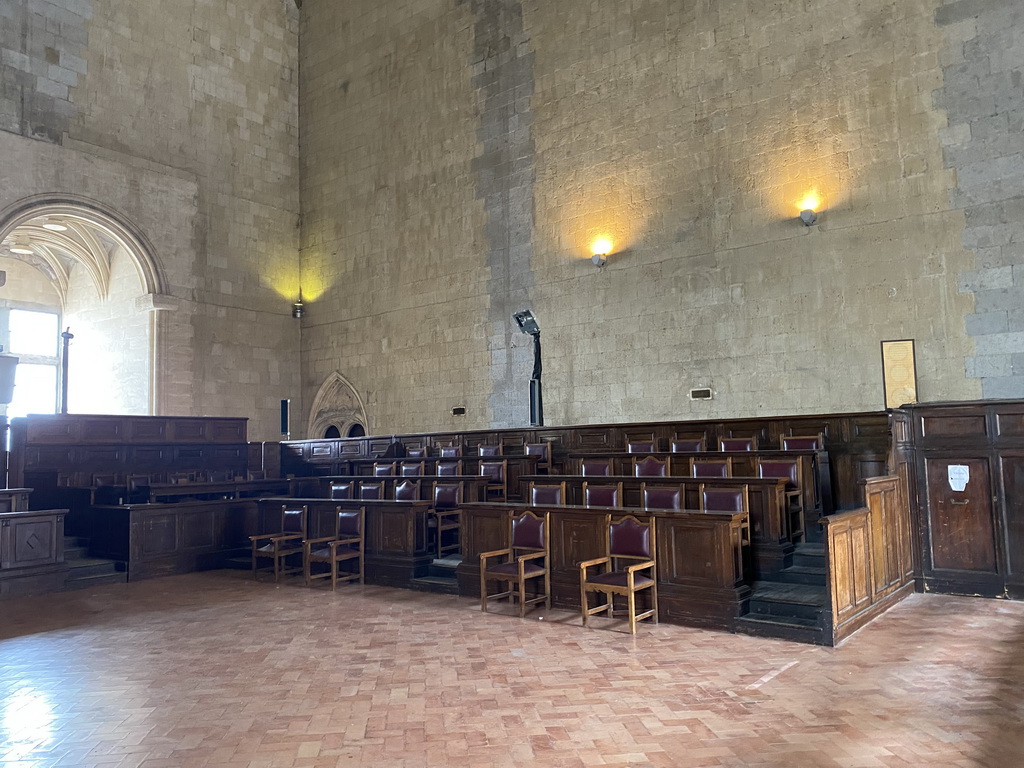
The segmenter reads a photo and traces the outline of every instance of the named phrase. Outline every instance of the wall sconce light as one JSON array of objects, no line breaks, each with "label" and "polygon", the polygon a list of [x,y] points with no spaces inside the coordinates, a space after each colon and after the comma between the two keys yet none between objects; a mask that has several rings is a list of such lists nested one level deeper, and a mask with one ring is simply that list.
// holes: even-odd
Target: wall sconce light
[{"label": "wall sconce light", "polygon": [[25,255],[32,255],[34,251],[27,237],[21,236],[17,236],[14,243],[10,247],[9,249],[11,253]]},{"label": "wall sconce light", "polygon": [[800,212],[800,220],[805,226],[809,227],[815,224],[817,220],[817,213],[812,209],[805,209]]},{"label": "wall sconce light", "polygon": [[606,265],[608,255],[612,249],[612,244],[610,240],[606,238],[600,238],[595,240],[592,246],[592,261],[595,266],[600,269]]},{"label": "wall sconce light", "polygon": [[292,317],[296,319],[302,318],[304,314],[304,306],[302,299],[301,289],[300,288],[298,299],[292,306]]}]

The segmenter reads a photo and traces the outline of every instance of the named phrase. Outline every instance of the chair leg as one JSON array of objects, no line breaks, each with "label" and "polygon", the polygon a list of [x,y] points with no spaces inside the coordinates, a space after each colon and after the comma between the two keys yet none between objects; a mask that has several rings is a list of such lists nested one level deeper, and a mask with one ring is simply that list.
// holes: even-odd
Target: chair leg
[{"label": "chair leg", "polygon": [[340,562],[332,559],[330,564],[331,572],[331,584],[332,592],[336,591],[336,587],[338,579],[338,573],[340,566]]},{"label": "chair leg", "polygon": [[304,580],[305,586],[309,587],[312,583],[311,574],[311,563],[309,557],[304,554],[303,561],[303,566]]},{"label": "chair leg", "polygon": [[588,598],[584,579],[581,574],[581,596],[582,618],[584,627],[588,626],[589,613],[588,606]]},{"label": "chair leg", "polygon": [[485,613],[488,612],[487,603],[486,581],[485,572],[485,567],[481,564],[480,575],[480,587],[481,607],[481,611]]},{"label": "chair leg", "polygon": [[275,548],[273,555],[274,573],[274,577],[275,583],[279,583],[280,569],[280,558],[278,553]]},{"label": "chair leg", "polygon": [[258,580],[257,567],[257,556],[256,551],[257,549],[256,542],[252,542],[252,572],[254,580]]},{"label": "chair leg", "polygon": [[525,618],[526,601],[525,600],[525,578],[518,578],[518,585],[519,613],[520,619]]},{"label": "chair leg", "polygon": [[629,625],[631,634],[636,635],[636,596],[634,591],[629,591],[627,595],[627,602]]}]

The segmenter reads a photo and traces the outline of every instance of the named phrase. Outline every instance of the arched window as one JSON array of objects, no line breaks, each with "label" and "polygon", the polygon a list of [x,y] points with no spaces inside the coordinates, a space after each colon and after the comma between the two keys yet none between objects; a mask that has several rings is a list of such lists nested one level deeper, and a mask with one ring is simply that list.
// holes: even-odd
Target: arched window
[{"label": "arched window", "polygon": [[366,435],[363,425],[356,423],[349,428],[348,432],[347,437],[362,437]]},{"label": "arched window", "polygon": [[335,425],[331,424],[325,431],[323,437],[329,439],[336,438],[340,438],[341,434],[339,428]]}]

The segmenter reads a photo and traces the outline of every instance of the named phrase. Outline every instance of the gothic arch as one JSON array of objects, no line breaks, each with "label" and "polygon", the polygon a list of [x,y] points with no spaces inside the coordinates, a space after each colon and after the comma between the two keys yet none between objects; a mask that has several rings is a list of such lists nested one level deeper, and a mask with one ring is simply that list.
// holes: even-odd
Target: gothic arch
[{"label": "gothic arch", "polygon": [[335,426],[343,437],[347,435],[351,427],[356,424],[360,424],[365,428],[369,425],[364,404],[358,392],[340,372],[336,371],[329,375],[320,387],[313,401],[309,416],[307,438],[321,437],[330,426]]}]

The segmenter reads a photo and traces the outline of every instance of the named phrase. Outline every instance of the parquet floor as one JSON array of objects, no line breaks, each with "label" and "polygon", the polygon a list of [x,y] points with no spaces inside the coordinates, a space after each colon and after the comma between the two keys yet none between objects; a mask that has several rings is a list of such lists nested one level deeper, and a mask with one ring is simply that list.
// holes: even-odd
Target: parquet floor
[{"label": "parquet floor", "polygon": [[555,610],[524,621],[510,615],[482,615],[472,600],[375,587],[341,586],[336,594],[289,584],[254,583],[245,574],[226,570],[0,603],[0,767],[290,768],[295,767],[478,768],[616,766],[623,768],[712,766],[842,768],[975,766],[1024,767],[1024,603],[915,595],[834,650],[670,626],[642,626],[635,639],[605,620],[584,631],[577,615]]}]

